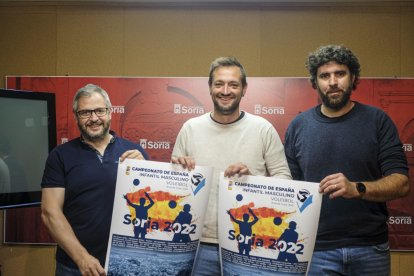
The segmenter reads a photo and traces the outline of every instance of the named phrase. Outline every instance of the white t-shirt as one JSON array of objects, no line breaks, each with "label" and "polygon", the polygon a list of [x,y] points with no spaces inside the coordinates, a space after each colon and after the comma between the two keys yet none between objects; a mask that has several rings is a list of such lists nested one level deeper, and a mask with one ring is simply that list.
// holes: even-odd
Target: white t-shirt
[{"label": "white t-shirt", "polygon": [[175,157],[189,156],[194,158],[196,165],[210,166],[214,168],[214,173],[212,185],[210,192],[209,201],[203,230],[202,241],[214,243],[218,243],[218,222],[217,215],[219,174],[225,170],[228,166],[240,162],[246,165],[252,175],[271,176],[286,179],[291,179],[290,171],[286,159],[283,145],[277,132],[273,126],[268,121],[261,117],[244,112],[244,116],[236,122],[229,124],[221,124],[212,120],[209,113],[203,115],[186,121],[178,134],[172,155]]}]

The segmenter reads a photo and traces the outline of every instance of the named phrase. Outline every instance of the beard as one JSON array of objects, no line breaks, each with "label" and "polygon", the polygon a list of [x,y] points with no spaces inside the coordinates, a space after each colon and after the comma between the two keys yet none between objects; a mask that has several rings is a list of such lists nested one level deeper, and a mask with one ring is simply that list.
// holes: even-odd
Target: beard
[{"label": "beard", "polygon": [[238,110],[241,99],[242,98],[234,98],[234,100],[230,105],[226,106],[220,105],[220,104],[216,97],[212,97],[213,102],[214,106],[214,111],[221,114],[222,115],[230,115],[237,111]]},{"label": "beard", "polygon": [[[94,142],[97,141],[102,141],[106,136],[109,132],[110,124],[111,120],[107,120],[109,121],[97,122],[93,122],[86,125],[82,125],[78,120],[78,127],[82,136],[85,140]],[[102,125],[103,127],[101,131],[97,133],[93,133],[89,131],[88,131],[87,127],[89,126],[93,126],[94,125]]]},{"label": "beard", "polygon": [[323,105],[333,110],[337,111],[341,109],[346,106],[346,105],[350,100],[350,99],[352,92],[352,87],[350,86],[345,90],[336,89],[333,91],[339,91],[340,93],[339,95],[334,97],[330,96],[330,94],[331,90],[328,90],[326,94],[321,91],[319,87],[317,87],[318,92],[322,101]]}]

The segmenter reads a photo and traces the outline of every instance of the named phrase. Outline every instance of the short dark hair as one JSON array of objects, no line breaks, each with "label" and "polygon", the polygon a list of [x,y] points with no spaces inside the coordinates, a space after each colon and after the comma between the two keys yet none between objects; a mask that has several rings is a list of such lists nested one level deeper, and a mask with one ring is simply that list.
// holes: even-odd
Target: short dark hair
[{"label": "short dark hair", "polygon": [[226,67],[235,66],[239,68],[240,69],[242,86],[243,88],[246,87],[247,83],[246,77],[246,73],[243,67],[239,61],[236,58],[231,56],[226,56],[228,57],[220,57],[216,59],[211,63],[208,83],[210,88],[212,86],[213,78],[213,74],[216,69],[222,67]]},{"label": "short dark hair", "polygon": [[339,64],[346,65],[350,71],[351,75],[355,78],[352,88],[354,91],[359,83],[360,75],[360,65],[357,57],[353,54],[351,50],[342,45],[326,45],[320,47],[314,52],[310,53],[306,62],[306,67],[310,74],[310,81],[314,89],[316,89],[317,71],[319,67],[331,61],[335,61]]}]

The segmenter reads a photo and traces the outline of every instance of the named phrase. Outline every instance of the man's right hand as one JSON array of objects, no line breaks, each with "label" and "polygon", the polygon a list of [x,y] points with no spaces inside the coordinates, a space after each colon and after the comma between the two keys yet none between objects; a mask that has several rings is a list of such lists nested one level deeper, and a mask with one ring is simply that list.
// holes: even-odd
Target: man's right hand
[{"label": "man's right hand", "polygon": [[85,276],[105,276],[106,274],[105,270],[104,269],[96,258],[89,254],[88,254],[83,256],[83,257],[77,264],[82,275]]}]

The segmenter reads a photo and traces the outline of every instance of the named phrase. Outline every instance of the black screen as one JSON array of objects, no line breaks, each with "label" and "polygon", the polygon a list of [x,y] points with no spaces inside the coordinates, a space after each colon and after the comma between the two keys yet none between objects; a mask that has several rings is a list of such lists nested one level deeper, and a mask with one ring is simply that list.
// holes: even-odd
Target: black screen
[{"label": "black screen", "polygon": [[56,126],[55,97],[54,93],[33,92],[17,90],[10,90],[0,89],[0,208],[25,207],[23,206],[39,205],[41,200],[41,189],[40,185],[46,160],[49,152],[56,146]]}]

